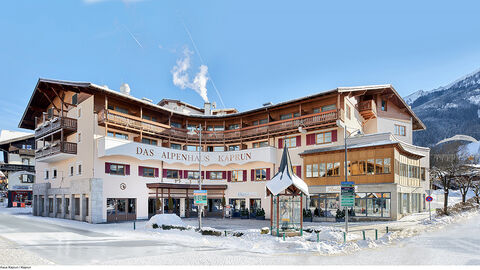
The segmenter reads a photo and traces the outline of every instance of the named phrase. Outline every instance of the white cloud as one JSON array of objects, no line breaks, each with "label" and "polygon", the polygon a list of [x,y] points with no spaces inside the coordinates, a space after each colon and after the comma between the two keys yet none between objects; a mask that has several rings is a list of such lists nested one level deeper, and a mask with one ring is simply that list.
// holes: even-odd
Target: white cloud
[{"label": "white cloud", "polygon": [[188,72],[191,66],[191,56],[194,53],[187,48],[185,48],[183,53],[183,57],[177,60],[176,65],[172,68],[173,82],[174,85],[183,89],[188,88],[193,90],[199,94],[205,102],[208,102],[207,90],[206,85],[208,81],[208,67],[204,65],[199,66],[199,71],[191,82],[189,77]]}]

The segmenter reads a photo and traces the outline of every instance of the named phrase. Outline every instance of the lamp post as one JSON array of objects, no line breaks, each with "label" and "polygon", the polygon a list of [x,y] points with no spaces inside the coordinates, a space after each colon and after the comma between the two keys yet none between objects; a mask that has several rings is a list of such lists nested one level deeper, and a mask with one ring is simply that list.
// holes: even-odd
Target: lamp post
[{"label": "lamp post", "polygon": [[[201,146],[202,130],[202,126],[200,123],[199,126],[198,130],[199,136],[199,145],[198,149],[199,163],[199,170],[198,168],[199,176],[199,183],[198,181],[199,190],[202,190],[202,185],[201,166],[201,150],[202,144]],[[199,204],[201,205],[197,205],[198,209],[198,218],[199,230],[201,230],[202,226],[202,218],[203,204]],[[192,132],[191,130],[190,134],[194,134],[193,130]]]},{"label": "lamp post", "polygon": [[[357,135],[357,133],[363,135],[362,131],[359,129],[357,129],[352,132],[348,135],[347,134],[347,127],[343,121],[339,120],[337,120],[337,125],[343,128],[344,130],[344,152],[345,158],[344,163],[345,173],[344,171],[345,178],[345,182],[349,181],[348,180],[348,176],[347,151],[347,138]],[[348,233],[348,207],[345,207],[345,232]]]}]

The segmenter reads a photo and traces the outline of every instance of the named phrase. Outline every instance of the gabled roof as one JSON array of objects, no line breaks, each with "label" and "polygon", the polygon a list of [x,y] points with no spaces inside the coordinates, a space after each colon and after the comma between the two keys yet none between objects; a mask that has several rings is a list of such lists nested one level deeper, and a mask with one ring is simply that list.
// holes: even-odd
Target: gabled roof
[{"label": "gabled roof", "polygon": [[269,191],[274,195],[276,195],[285,190],[291,186],[293,186],[301,191],[301,192],[309,197],[308,186],[303,180],[293,173],[293,170],[288,150],[288,149],[285,145],[284,148],[280,165],[279,171],[271,180],[267,182],[266,186]]}]

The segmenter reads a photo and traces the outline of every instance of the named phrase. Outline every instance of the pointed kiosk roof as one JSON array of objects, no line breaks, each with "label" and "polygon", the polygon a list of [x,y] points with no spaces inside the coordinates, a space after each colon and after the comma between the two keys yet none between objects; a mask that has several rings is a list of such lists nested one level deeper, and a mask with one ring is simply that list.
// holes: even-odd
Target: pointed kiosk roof
[{"label": "pointed kiosk roof", "polygon": [[299,177],[293,173],[293,169],[291,163],[291,161],[287,147],[285,145],[283,152],[281,161],[278,173],[269,181],[267,182],[266,186],[269,191],[274,195],[276,195],[290,187],[293,186],[293,190],[297,189],[301,191],[305,195],[309,196],[308,187],[306,183]]}]

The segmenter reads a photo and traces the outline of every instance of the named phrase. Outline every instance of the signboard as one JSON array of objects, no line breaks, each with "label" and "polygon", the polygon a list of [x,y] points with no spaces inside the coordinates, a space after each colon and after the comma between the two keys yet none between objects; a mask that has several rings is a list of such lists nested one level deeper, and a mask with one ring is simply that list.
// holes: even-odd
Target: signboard
[{"label": "signboard", "polygon": [[[340,193],[341,191],[341,186],[326,186],[326,193]],[[358,186],[355,186],[355,191],[357,191],[358,190]]]},{"label": "signboard", "polygon": [[355,191],[354,182],[348,181],[350,182],[341,182],[341,207],[353,207],[355,202]]},{"label": "signboard", "polygon": [[428,196],[424,199],[428,202],[429,202],[433,201],[433,197],[429,196]]},{"label": "signboard", "polygon": [[194,190],[194,204],[197,205],[207,205],[207,190]]},{"label": "signboard", "polygon": [[425,192],[426,192],[428,196],[430,196],[432,192],[431,190],[425,190]]}]

